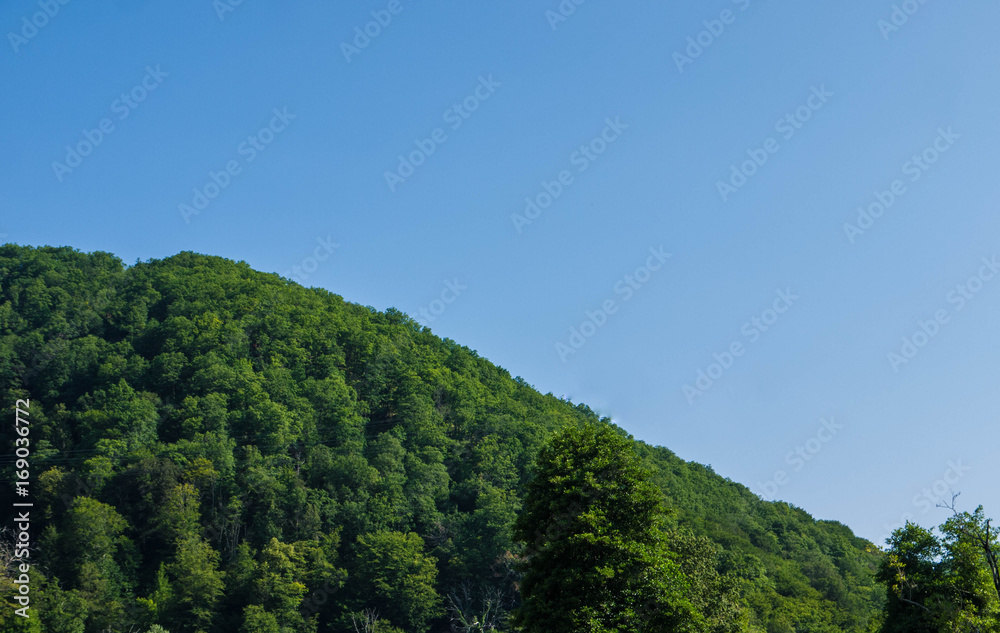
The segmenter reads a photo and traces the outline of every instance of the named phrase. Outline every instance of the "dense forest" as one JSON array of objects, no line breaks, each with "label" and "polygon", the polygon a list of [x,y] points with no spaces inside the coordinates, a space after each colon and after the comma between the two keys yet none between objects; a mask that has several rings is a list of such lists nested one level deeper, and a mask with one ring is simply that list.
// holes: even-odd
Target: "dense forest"
[{"label": "dense forest", "polygon": [[[30,402],[30,605],[28,618],[15,616],[20,588],[11,503],[3,505],[0,631],[204,633],[344,632],[390,633],[573,630],[560,611],[597,610],[575,630],[757,632],[994,631],[997,601],[976,535],[995,544],[995,531],[982,514],[959,514],[940,536],[911,525],[896,532],[886,552],[833,521],[817,521],[789,503],[763,501],[744,486],[633,438],[587,407],[537,392],[530,384],[393,309],[381,312],[228,260],[190,253],[128,266],[111,254],[7,245],[0,248],[0,396],[7,418],[2,427],[5,490],[16,487],[14,411]],[[636,599],[633,624],[600,619],[623,604],[618,595]],[[576,574],[590,560],[602,560],[612,543],[617,559]],[[594,590],[570,599],[581,585]]]}]

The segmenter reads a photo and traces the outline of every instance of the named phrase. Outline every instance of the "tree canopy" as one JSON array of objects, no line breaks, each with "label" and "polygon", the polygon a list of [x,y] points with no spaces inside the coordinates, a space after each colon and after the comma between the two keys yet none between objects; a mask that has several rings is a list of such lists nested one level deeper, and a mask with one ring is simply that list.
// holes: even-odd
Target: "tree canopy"
[{"label": "tree canopy", "polygon": [[[707,615],[694,606],[699,601],[695,592],[715,589],[713,582],[698,582],[698,575],[715,573],[715,557],[694,555],[686,550],[688,570],[684,570],[679,553],[670,548],[663,495],[651,480],[651,472],[645,468],[629,440],[608,426],[569,427],[558,432],[538,455],[533,481],[528,484],[522,513],[515,524],[515,537],[524,544],[525,575],[521,585],[523,605],[514,617],[525,633],[621,633],[743,630],[740,612],[727,613],[727,622],[709,625]],[[735,603],[735,596],[715,596],[716,600]],[[683,550],[696,549],[697,543],[684,543]]]},{"label": "tree canopy", "polygon": [[877,578],[888,587],[888,599],[885,610],[885,618],[880,633],[944,633],[955,632],[1000,633],[1000,579],[997,574],[995,554],[998,548],[998,530],[992,527],[981,505],[972,513],[956,511],[936,532],[908,522],[905,526],[894,531],[888,542],[887,555],[881,562]]}]

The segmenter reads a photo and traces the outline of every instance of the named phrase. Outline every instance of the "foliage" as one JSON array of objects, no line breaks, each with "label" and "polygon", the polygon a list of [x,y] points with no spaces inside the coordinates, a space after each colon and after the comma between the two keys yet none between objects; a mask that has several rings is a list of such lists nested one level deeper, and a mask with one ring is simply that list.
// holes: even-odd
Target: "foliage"
[{"label": "foliage", "polygon": [[888,596],[881,633],[944,633],[959,632],[1000,633],[1000,587],[994,583],[994,563],[990,559],[997,546],[997,531],[991,528],[981,506],[973,513],[957,513],[939,528],[940,535],[909,522],[894,532],[888,541],[889,548],[876,577],[887,586]]},{"label": "foliage", "polygon": [[[512,534],[541,448],[557,428],[613,428],[586,406],[539,393],[526,382],[391,308],[383,313],[224,259],[188,253],[127,266],[109,253],[0,245],[0,401],[10,411],[17,399],[31,399],[33,550],[32,606],[40,630],[59,633],[147,631],[346,631],[354,630],[353,614],[378,613],[372,627],[436,633],[450,628],[463,585],[473,588],[463,614],[480,611],[487,596],[501,631],[519,600],[516,560],[522,553]],[[737,606],[713,597],[738,595],[753,628],[770,631],[864,631],[885,595],[871,577],[879,557],[840,523],[815,521],[797,507],[763,502],[750,491],[664,449],[629,440],[642,463],[627,472],[647,471],[674,514],[666,520],[668,550],[691,556],[691,563],[665,554],[658,536],[635,536],[626,516],[591,513],[577,522],[581,545],[618,554],[613,571],[640,569],[664,574],[641,585],[656,600],[680,606],[682,578],[697,592],[683,596],[710,626],[723,626]],[[12,579],[9,569],[0,574],[0,631],[21,625],[11,622]],[[637,485],[635,493],[655,506],[652,485]],[[0,441],[11,447],[10,425],[2,425]],[[3,525],[11,525],[10,506],[3,508]],[[537,519],[539,508],[523,510]]]},{"label": "foliage", "polygon": [[568,427],[557,434],[538,456],[535,477],[527,488],[523,511],[515,525],[515,538],[524,543],[525,571],[521,589],[524,604],[515,614],[515,622],[526,633],[599,633],[645,631],[696,631],[703,623],[688,601],[689,585],[666,546],[662,493],[656,488],[628,441],[608,427]]}]

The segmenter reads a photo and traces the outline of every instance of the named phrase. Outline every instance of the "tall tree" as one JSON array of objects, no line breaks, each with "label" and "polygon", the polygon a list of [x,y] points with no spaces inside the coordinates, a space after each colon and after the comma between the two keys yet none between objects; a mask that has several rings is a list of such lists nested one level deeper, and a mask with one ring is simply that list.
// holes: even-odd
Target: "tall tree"
[{"label": "tall tree", "polygon": [[988,566],[985,562],[981,544],[973,534],[977,515],[985,525],[980,509],[976,515],[957,515],[940,527],[941,537],[922,527],[909,523],[895,531],[888,541],[889,548],[876,577],[888,587],[888,597],[881,633],[950,633],[957,632],[992,633],[1000,631],[1000,612]]},{"label": "tall tree", "polygon": [[888,551],[880,566],[877,578],[888,587],[888,597],[886,608],[886,621],[882,629],[883,633],[907,632],[918,633],[934,633],[938,627],[937,610],[942,600],[943,589],[937,581],[936,564],[942,553],[940,542],[929,530],[908,522],[904,527],[896,530],[888,540]]},{"label": "tall tree", "polygon": [[523,511],[515,525],[515,537],[524,543],[524,577],[521,587],[523,603],[513,618],[525,633],[604,633],[697,631],[703,620],[686,598],[688,585],[667,546],[664,529],[665,509],[661,495],[629,442],[608,426],[569,427],[557,433],[539,454],[534,479],[529,483]]},{"label": "tall tree", "polygon": [[424,542],[416,533],[379,532],[357,537],[357,563],[355,575],[359,595],[363,597],[366,607],[376,607],[385,618],[408,633],[422,633],[427,630],[427,624],[430,619],[441,614],[441,600],[434,587],[437,574],[434,559],[424,553]]},{"label": "tall tree", "polygon": [[963,541],[967,543],[975,550],[981,553],[981,561],[987,570],[996,595],[1000,600],[1000,550],[1000,529],[992,526],[992,519],[986,517],[983,506],[978,506],[974,513],[960,512],[955,508],[956,492],[950,504],[938,504],[953,511],[953,517],[942,526],[942,530],[948,539],[954,542]]},{"label": "tall tree", "polygon": [[209,544],[199,537],[191,536],[176,542],[177,550],[175,560],[167,566],[167,571],[173,580],[174,594],[173,598],[174,624],[172,628],[177,631],[201,632],[209,628],[214,618],[216,605],[224,589],[224,573],[218,570],[219,555]]}]

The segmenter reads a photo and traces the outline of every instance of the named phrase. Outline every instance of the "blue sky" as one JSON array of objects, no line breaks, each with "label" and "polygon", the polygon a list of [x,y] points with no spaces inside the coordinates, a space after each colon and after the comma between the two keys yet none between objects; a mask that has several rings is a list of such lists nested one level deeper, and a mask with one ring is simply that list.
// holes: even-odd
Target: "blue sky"
[{"label": "blue sky", "polygon": [[[932,505],[949,486],[962,492],[962,505],[1000,516],[997,449],[1000,276],[993,280],[997,242],[1000,44],[995,36],[1000,6],[981,1],[956,6],[940,1],[893,3],[635,2],[442,3],[423,0],[276,3],[75,1],[14,1],[0,5],[0,66],[6,98],[0,100],[0,230],[10,242],[111,251],[130,263],[191,250],[246,261],[259,270],[291,274],[359,303],[429,316],[432,331],[466,345],[542,390],[589,404],[643,440],[669,447],[683,457],[879,541],[907,515],[927,526],[947,516]],[[856,230],[859,206],[874,211]]]}]

